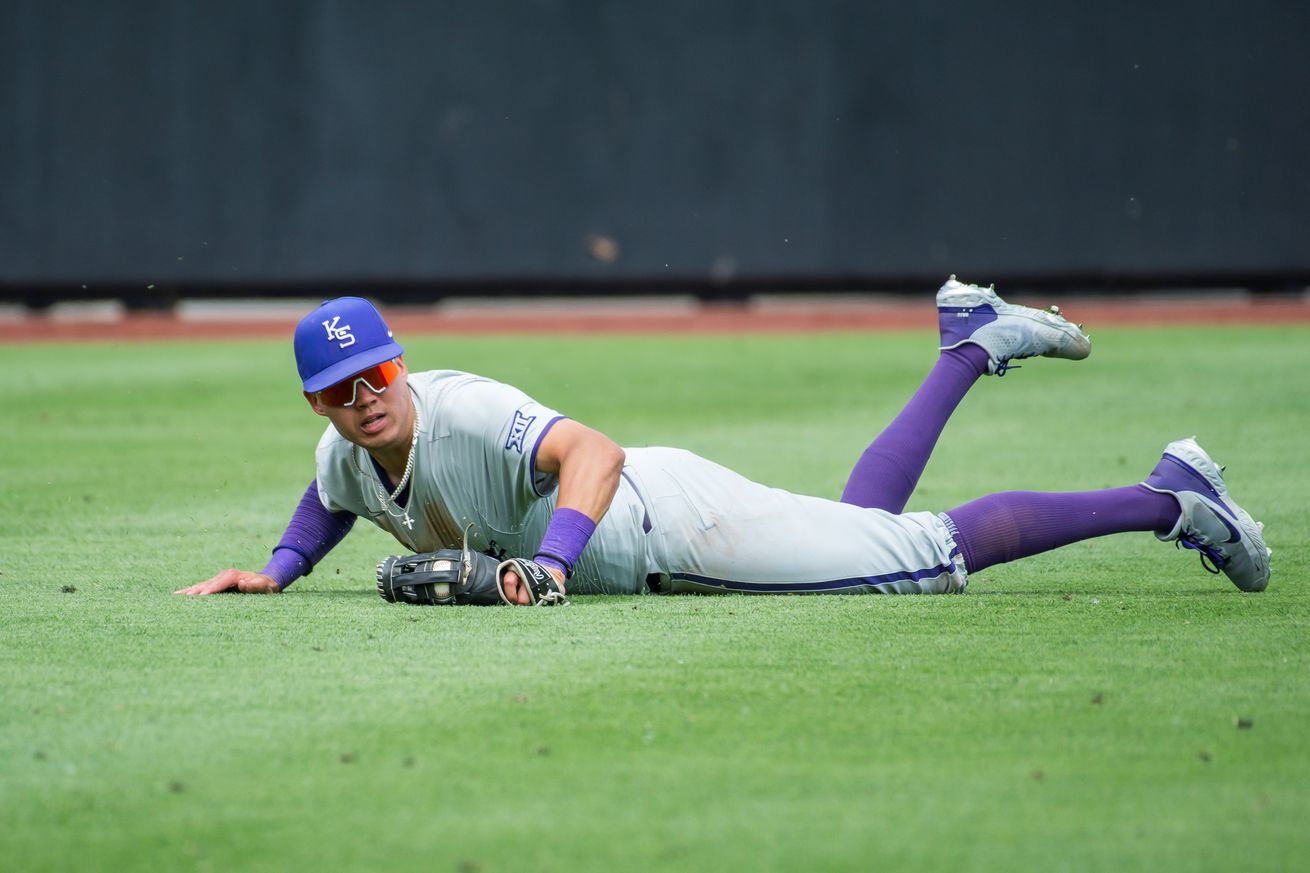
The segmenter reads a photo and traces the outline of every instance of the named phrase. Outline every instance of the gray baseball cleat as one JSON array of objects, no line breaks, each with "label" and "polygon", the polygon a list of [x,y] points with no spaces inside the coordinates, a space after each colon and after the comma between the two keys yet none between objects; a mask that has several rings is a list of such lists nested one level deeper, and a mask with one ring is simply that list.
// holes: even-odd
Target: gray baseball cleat
[{"label": "gray baseball cleat", "polygon": [[1090,355],[1090,339],[1080,328],[1059,315],[1059,308],[1054,306],[1045,311],[1006,303],[997,295],[993,287],[986,288],[958,282],[953,274],[939,291],[936,298],[942,350],[955,348],[965,343],[975,343],[987,351],[989,358],[988,373],[1003,376],[1007,370],[1020,368],[1009,364],[1012,360],[1040,356],[1080,360]]},{"label": "gray baseball cleat", "polygon": [[1213,574],[1222,570],[1239,589],[1252,592],[1264,590],[1269,581],[1271,551],[1266,545],[1262,532],[1263,526],[1230,498],[1220,468],[1192,437],[1172,442],[1167,446],[1161,459],[1142,485],[1150,490],[1171,495],[1178,501],[1181,511],[1178,521],[1168,533],[1156,533],[1161,541],[1176,541],[1180,546],[1200,552],[1202,565]]}]

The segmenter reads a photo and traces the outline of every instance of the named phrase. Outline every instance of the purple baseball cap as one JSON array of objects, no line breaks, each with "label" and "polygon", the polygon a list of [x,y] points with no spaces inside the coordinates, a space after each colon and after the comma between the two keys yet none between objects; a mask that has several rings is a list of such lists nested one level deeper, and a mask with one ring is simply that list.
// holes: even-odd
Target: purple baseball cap
[{"label": "purple baseball cap", "polygon": [[392,333],[378,311],[369,301],[356,297],[342,297],[327,301],[301,320],[295,331],[294,346],[296,360],[304,391],[312,393],[322,390],[370,367],[401,356],[404,350],[392,337]]}]

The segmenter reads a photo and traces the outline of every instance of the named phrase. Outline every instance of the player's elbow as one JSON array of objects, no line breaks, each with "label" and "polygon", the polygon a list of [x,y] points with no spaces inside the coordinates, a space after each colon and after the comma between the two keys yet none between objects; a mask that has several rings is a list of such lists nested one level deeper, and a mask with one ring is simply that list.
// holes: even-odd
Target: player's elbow
[{"label": "player's elbow", "polygon": [[626,462],[626,454],[624,449],[611,441],[609,441],[607,458],[611,472],[615,480],[620,476]]},{"label": "player's elbow", "polygon": [[626,454],[624,450],[610,439],[602,434],[596,433],[593,443],[588,452],[597,466],[604,470],[607,477],[617,481],[626,461]]},{"label": "player's elbow", "polygon": [[626,459],[625,451],[605,434],[588,427],[565,421],[551,431],[543,441],[542,449],[537,456],[537,468],[548,472],[559,471],[562,477],[567,478],[571,473],[592,479],[612,478],[617,481]]}]

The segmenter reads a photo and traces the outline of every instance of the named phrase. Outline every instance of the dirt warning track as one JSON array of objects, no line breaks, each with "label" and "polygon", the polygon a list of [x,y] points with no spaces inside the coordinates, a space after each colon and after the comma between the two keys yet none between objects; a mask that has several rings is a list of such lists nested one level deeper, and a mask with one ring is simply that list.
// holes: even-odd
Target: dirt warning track
[{"label": "dirt warning track", "polygon": [[[744,333],[929,330],[937,324],[930,300],[818,300],[795,299],[731,304],[644,305],[641,301],[612,306],[561,300],[523,304],[483,304],[449,307],[387,307],[382,310],[394,330],[402,334],[446,333],[457,334]],[[289,337],[298,318],[283,310],[273,315],[226,306],[219,314],[149,314],[104,312],[91,316],[75,312],[21,313],[0,318],[0,344],[21,343]],[[1109,326],[1229,325],[1310,324],[1310,297],[1258,298],[1236,295],[1219,297],[1072,298],[1061,303],[1062,315],[1091,329]],[[1011,301],[1044,306],[1040,301],[1016,298]]]}]

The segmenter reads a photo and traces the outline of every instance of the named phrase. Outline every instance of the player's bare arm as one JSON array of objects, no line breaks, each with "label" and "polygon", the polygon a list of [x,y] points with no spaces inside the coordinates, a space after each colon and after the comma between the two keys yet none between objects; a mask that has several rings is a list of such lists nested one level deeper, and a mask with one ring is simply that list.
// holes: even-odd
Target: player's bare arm
[{"label": "player's bare arm", "polygon": [[[538,471],[559,475],[559,488],[556,511],[571,510],[587,517],[594,524],[599,523],[608,509],[617,490],[625,458],[624,450],[602,433],[566,418],[558,422],[542,439],[538,447],[537,466]],[[505,574],[505,593],[508,599],[523,606],[533,601],[514,572]],[[565,587],[565,572],[556,566],[547,565],[547,570],[555,577],[561,588]]]},{"label": "player's bare arm", "polygon": [[570,508],[581,512],[597,523],[604,516],[617,490],[626,455],[624,450],[604,434],[566,418],[555,424],[539,444],[536,465],[540,472],[557,474],[559,478],[558,508]]}]

